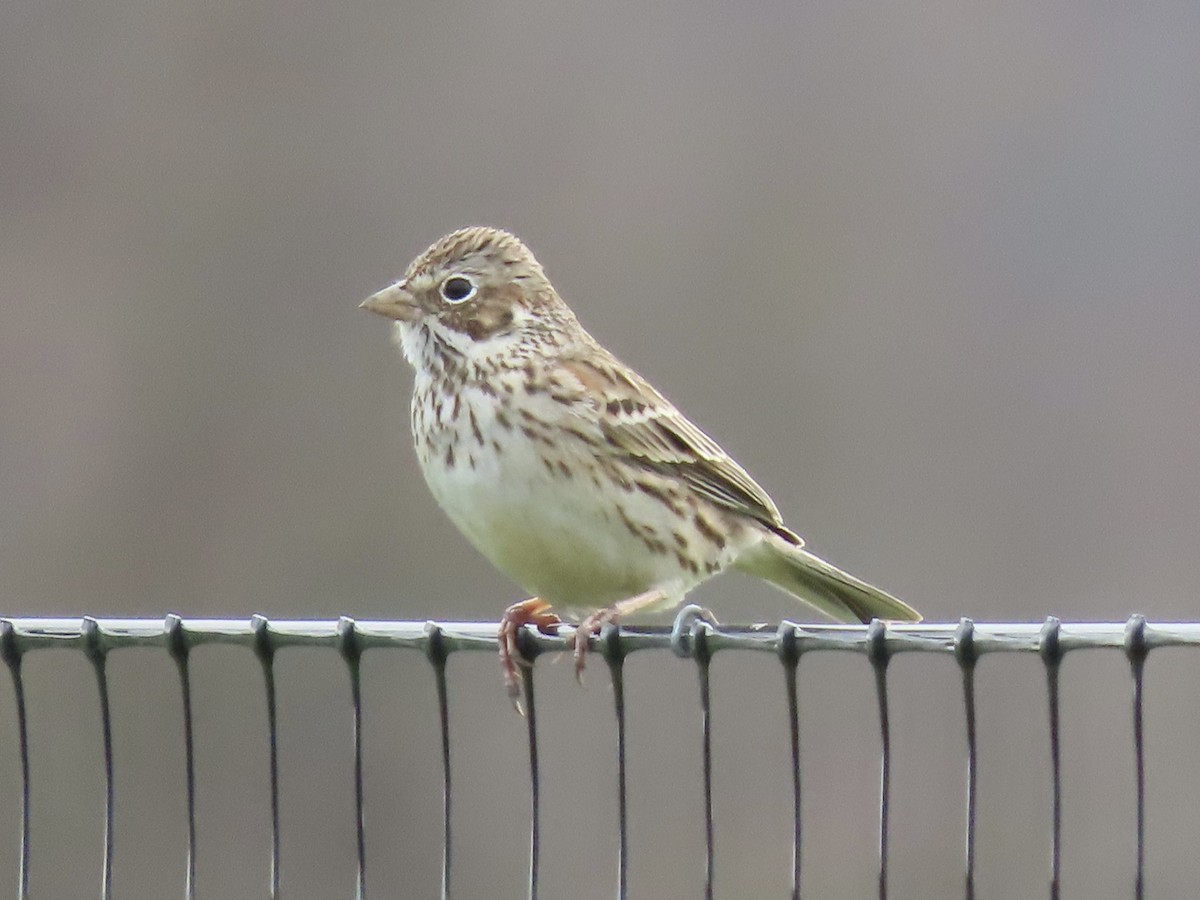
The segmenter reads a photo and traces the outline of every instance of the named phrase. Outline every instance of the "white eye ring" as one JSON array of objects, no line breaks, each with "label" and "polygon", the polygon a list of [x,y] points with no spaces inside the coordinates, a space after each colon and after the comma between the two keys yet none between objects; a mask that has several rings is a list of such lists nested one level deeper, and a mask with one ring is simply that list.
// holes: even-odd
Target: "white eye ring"
[{"label": "white eye ring", "polygon": [[470,300],[478,292],[475,284],[468,276],[457,274],[445,279],[441,284],[439,290],[441,296],[446,302],[457,305]]}]

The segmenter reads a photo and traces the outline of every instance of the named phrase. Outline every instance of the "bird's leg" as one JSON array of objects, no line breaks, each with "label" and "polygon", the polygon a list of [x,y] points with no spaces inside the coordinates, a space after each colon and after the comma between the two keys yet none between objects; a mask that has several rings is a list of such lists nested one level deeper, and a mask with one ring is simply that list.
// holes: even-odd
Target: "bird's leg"
[{"label": "bird's leg", "polygon": [[599,634],[605,625],[611,623],[616,624],[624,617],[647,607],[665,601],[666,595],[660,590],[655,589],[618,601],[587,616],[575,630],[573,638],[573,650],[577,682],[582,683],[582,677],[586,664],[586,656],[590,649],[590,638]]},{"label": "bird's leg", "polygon": [[528,624],[533,624],[541,633],[552,636],[556,634],[561,621],[551,610],[550,604],[537,596],[514,604],[507,608],[499,624],[498,637],[499,655],[505,687],[510,698],[516,703],[523,675],[517,666],[529,667],[530,663],[522,654],[517,642],[521,629]]}]

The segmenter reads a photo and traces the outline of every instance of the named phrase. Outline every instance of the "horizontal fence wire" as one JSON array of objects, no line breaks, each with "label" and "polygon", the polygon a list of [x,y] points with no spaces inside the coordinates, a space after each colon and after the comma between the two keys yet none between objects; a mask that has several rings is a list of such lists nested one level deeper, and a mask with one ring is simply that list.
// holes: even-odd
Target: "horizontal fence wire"
[{"label": "horizontal fence wire", "polygon": [[[940,653],[954,658],[961,672],[967,749],[963,897],[974,898],[977,800],[977,761],[974,674],[979,657],[995,653],[1036,653],[1046,672],[1052,802],[1049,842],[1049,897],[1060,897],[1062,804],[1059,669],[1066,653],[1089,649],[1122,649],[1132,675],[1132,734],[1136,772],[1136,853],[1133,897],[1143,900],[1145,876],[1145,757],[1143,719],[1143,672],[1149,652],[1163,647],[1200,646],[1200,623],[1150,623],[1136,614],[1125,623],[1019,623],[893,624],[877,621],[865,626],[802,624],[786,621],[777,626],[716,626],[698,606],[685,607],[671,626],[608,626],[590,641],[607,663],[612,680],[616,733],[618,817],[617,897],[626,898],[629,854],[626,791],[624,659],[632,652],[667,649],[697,665],[705,811],[704,896],[712,898],[716,864],[712,804],[712,712],[709,701],[709,668],[713,654],[732,650],[774,653],[783,664],[791,745],[794,826],[791,880],[793,899],[801,898],[802,819],[797,674],[802,657],[817,650],[861,653],[873,667],[879,715],[880,763],[877,897],[888,896],[891,735],[887,690],[889,660],[898,653]],[[28,720],[22,665],[26,653],[54,648],[79,651],[91,664],[97,681],[106,782],[101,898],[110,897],[114,814],[112,731],[106,665],[109,652],[126,648],[160,648],[175,662],[180,681],[186,765],[187,855],[183,881],[185,897],[196,897],[195,775],[189,663],[191,650],[210,644],[244,646],[258,658],[264,674],[270,768],[271,834],[267,897],[280,898],[280,839],[278,749],[274,664],[277,651],[297,647],[324,647],[338,652],[347,668],[352,694],[356,849],[356,897],[367,897],[360,664],[364,651],[405,647],[423,652],[434,670],[440,723],[443,781],[442,897],[451,896],[452,853],[449,706],[445,670],[448,656],[458,651],[496,651],[496,623],[331,620],[191,619],[172,614],[163,619],[0,617],[0,660],[8,668],[15,693],[16,743],[21,779],[17,899],[28,900],[32,854]],[[523,700],[528,732],[531,810],[528,897],[537,898],[540,860],[540,809],[537,725],[532,661],[542,654],[572,651],[573,631],[565,626],[559,635],[544,635],[529,627],[520,635],[519,648],[531,664],[525,675]]]}]

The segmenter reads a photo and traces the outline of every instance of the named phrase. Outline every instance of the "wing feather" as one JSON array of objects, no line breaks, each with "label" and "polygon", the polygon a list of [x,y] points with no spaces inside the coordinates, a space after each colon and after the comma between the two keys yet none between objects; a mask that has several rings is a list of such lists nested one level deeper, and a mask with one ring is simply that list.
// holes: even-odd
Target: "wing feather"
[{"label": "wing feather", "polygon": [[586,359],[563,360],[562,364],[573,375],[587,396],[586,406],[609,447],[627,460],[647,469],[681,479],[699,495],[720,506],[758,521],[795,544],[801,544],[800,539],[785,527],[777,507],[763,488],[710,437],[688,419],[645,380],[616,361],[590,357]]}]

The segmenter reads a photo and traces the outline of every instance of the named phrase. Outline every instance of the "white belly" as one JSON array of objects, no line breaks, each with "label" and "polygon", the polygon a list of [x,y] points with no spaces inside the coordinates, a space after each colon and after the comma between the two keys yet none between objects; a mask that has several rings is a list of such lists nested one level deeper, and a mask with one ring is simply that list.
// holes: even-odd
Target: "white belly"
[{"label": "white belly", "polygon": [[[702,569],[699,574],[681,567],[674,546],[653,553],[643,538],[634,534],[627,522],[668,524],[663,504],[641,493],[598,489],[591,477],[593,466],[589,447],[567,441],[552,449],[525,436],[518,429],[500,430],[492,422],[491,399],[467,390],[462,401],[470,404],[485,441],[481,444],[464,414],[417,443],[418,457],[431,492],[455,524],[490,561],[530,593],[565,611],[588,612],[654,588],[665,591],[667,606],[678,602],[686,591],[711,573]],[[542,458],[545,452],[572,453],[580,454],[566,461],[575,475],[549,470]],[[493,437],[501,444],[498,452],[491,443]],[[455,449],[451,455],[446,448],[451,441]]]}]

